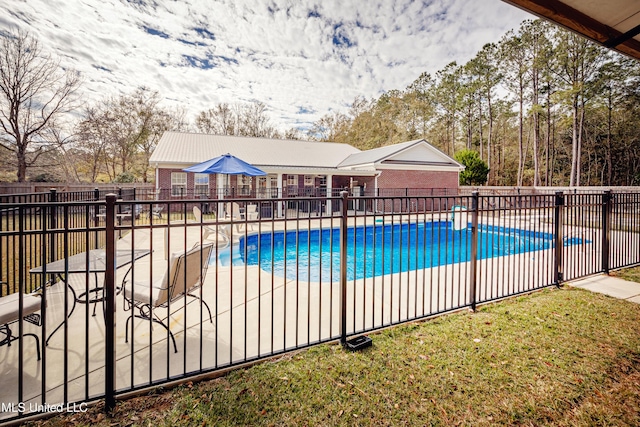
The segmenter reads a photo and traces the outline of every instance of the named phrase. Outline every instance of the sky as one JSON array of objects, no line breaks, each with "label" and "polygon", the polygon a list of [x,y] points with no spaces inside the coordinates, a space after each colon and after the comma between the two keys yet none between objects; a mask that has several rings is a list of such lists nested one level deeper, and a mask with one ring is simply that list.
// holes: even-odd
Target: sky
[{"label": "sky", "polygon": [[0,33],[19,28],[36,36],[45,50],[58,56],[63,66],[81,72],[83,99],[90,104],[106,97],[132,93],[141,86],[158,91],[166,108],[183,108],[191,122],[199,112],[223,103],[263,102],[273,125],[283,131],[292,127],[303,129],[327,114],[347,111],[355,97],[376,98],[386,91],[405,88],[423,72],[434,73],[452,61],[464,64],[486,43],[498,41],[505,32],[533,16],[499,0],[345,0],[341,1],[191,0],[1,0],[0,5]]}]

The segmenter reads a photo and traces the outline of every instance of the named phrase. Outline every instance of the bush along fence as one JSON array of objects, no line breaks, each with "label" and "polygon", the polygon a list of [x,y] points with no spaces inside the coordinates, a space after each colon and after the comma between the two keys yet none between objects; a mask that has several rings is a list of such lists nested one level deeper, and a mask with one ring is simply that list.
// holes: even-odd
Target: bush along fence
[{"label": "bush along fence", "polygon": [[640,193],[592,193],[521,194],[390,196],[350,196],[347,192],[331,197],[152,200],[113,194],[81,201],[61,197],[0,205],[0,288],[2,377],[0,423],[53,411],[81,408],[88,402],[105,399],[107,409],[113,408],[117,398],[152,387],[207,375],[320,343],[339,341],[348,348],[366,345],[364,334],[386,327],[449,312],[559,284],[563,282],[640,263]]}]

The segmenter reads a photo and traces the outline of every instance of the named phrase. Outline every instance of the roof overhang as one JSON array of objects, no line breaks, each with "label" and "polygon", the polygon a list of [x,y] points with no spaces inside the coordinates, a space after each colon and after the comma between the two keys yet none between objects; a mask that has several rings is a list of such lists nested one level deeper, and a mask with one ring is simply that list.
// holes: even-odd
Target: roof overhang
[{"label": "roof overhang", "polygon": [[348,169],[344,167],[341,171],[347,171],[355,173],[357,172],[372,171],[370,172],[385,170],[405,170],[428,171],[460,171],[465,169],[465,167],[460,165],[444,164],[428,162],[416,162],[412,163],[404,162],[391,162],[386,161],[377,163],[361,164],[352,166]]},{"label": "roof overhang", "polygon": [[[333,175],[356,176],[375,176],[376,172],[373,170],[362,170],[340,169],[318,167],[318,168],[303,166],[298,167],[292,166],[264,165],[254,165],[268,174],[284,174],[307,175]],[[157,168],[174,169],[181,170],[192,165],[193,164],[161,162],[155,162],[154,165]]]},{"label": "roof overhang", "polygon": [[640,2],[632,0],[617,0],[595,1],[573,0],[502,0],[508,3],[562,26],[604,46],[636,59],[640,59]]},{"label": "roof overhang", "polygon": [[360,176],[375,176],[375,171],[369,170],[353,170],[329,168],[320,168],[300,167],[296,168],[288,166],[261,166],[260,168],[269,173],[293,174],[300,175],[329,175]]}]

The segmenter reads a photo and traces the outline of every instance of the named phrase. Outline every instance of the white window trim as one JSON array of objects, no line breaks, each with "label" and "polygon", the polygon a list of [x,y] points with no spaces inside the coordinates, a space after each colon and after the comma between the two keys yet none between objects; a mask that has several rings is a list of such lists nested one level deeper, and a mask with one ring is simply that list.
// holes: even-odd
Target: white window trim
[{"label": "white window trim", "polygon": [[204,195],[209,196],[210,181],[209,174],[195,173],[194,176],[194,187],[195,195],[200,196]]},{"label": "white window trim", "polygon": [[[173,197],[182,196],[187,196],[187,172],[171,172],[171,194]],[[180,192],[181,187],[185,191]],[[180,177],[180,179],[177,178]]]},{"label": "white window trim", "polygon": [[243,175],[239,175],[238,185],[239,195],[249,195],[251,192],[251,183],[252,181],[250,176]]}]

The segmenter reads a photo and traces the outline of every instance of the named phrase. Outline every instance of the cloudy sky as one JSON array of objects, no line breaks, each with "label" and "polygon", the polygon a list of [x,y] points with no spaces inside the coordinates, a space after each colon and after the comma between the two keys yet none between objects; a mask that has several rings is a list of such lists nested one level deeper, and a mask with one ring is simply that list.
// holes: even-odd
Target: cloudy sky
[{"label": "cloudy sky", "polygon": [[222,102],[237,103],[260,101],[266,104],[273,124],[282,130],[292,127],[303,128],[329,112],[346,110],[356,96],[377,97],[384,91],[404,88],[425,71],[434,73],[451,61],[466,62],[486,43],[497,41],[506,32],[532,16],[499,0],[341,0],[332,1],[202,0],[12,0],[0,2],[0,32],[17,27],[28,30],[39,38],[44,48],[58,55],[64,65],[82,72],[84,98],[90,102],[108,95],[128,94],[141,85],[160,92],[166,106],[181,105],[192,119],[199,112]]}]

